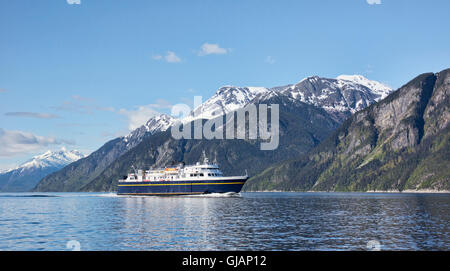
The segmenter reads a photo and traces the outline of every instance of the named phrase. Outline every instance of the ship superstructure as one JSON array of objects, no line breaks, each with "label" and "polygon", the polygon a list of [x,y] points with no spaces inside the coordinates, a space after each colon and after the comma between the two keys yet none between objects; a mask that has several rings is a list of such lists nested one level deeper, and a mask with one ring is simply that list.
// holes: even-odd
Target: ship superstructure
[{"label": "ship superstructure", "polygon": [[244,176],[224,176],[217,164],[210,163],[206,157],[203,163],[198,162],[194,165],[187,166],[182,163],[177,166],[167,167],[159,169],[139,170],[133,168],[133,172],[129,174],[119,181],[118,188],[118,194],[139,195],[173,195],[194,194],[239,192],[248,178],[247,172]]}]

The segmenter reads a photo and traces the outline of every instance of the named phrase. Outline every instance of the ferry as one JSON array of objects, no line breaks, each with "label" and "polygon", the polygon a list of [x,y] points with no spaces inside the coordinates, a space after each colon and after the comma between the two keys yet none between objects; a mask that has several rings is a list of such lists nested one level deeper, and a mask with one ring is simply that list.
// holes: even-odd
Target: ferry
[{"label": "ferry", "polygon": [[124,177],[118,181],[118,195],[154,195],[158,196],[173,195],[188,195],[218,193],[228,193],[230,192],[239,193],[242,187],[248,179],[247,171],[244,176],[224,176],[217,164],[210,163],[206,157],[203,163],[198,162],[194,165],[187,166],[182,163],[175,167],[167,167],[159,169],[137,170],[133,167],[133,172]]}]

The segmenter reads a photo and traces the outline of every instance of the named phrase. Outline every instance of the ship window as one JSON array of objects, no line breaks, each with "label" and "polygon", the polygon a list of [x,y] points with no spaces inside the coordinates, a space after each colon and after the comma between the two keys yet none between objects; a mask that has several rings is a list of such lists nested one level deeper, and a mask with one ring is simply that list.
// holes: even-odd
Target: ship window
[{"label": "ship window", "polygon": [[208,172],[208,176],[211,176],[210,172],[209,174]]},{"label": "ship window", "polygon": [[190,174],[190,177],[193,177],[193,174]]},{"label": "ship window", "polygon": [[203,173],[199,173],[201,174],[199,175],[203,177],[205,175]]}]

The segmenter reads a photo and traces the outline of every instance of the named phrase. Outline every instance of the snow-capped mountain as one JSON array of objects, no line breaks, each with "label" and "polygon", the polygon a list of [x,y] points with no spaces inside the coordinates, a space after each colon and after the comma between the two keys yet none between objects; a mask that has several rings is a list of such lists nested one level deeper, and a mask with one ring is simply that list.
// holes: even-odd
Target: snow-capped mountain
[{"label": "snow-capped mountain", "polygon": [[124,141],[131,144],[136,145],[141,141],[143,137],[147,135],[151,135],[157,132],[165,131],[171,126],[175,123],[176,119],[168,115],[164,114],[161,114],[150,118],[145,124],[138,128],[134,130],[129,134],[123,137]]},{"label": "snow-capped mountain", "polygon": [[[391,90],[377,82],[368,80],[361,76],[345,77],[347,79],[331,79],[314,76],[303,79],[299,83],[289,86],[284,89],[278,91],[277,95],[283,95],[288,96],[296,100],[322,108],[339,119],[345,118],[354,113],[385,97]],[[357,82],[349,80],[352,78],[360,79]]]},{"label": "snow-capped mountain", "polygon": [[23,172],[28,169],[33,168],[58,167],[66,165],[70,163],[78,160],[84,157],[84,154],[76,150],[69,151],[62,149],[63,150],[52,152],[50,150],[40,155],[35,156],[31,159],[22,164],[13,170],[19,170]]},{"label": "snow-capped mountain", "polygon": [[192,111],[187,117],[183,119],[183,122],[188,122],[197,119],[201,118],[206,119],[210,119],[226,114],[226,113],[234,111],[247,105],[256,97],[270,91],[266,88],[262,87],[245,87],[225,86],[218,89],[214,95]]},{"label": "snow-capped mountain", "polygon": [[310,104],[322,108],[335,117],[337,120],[342,121],[350,115],[386,97],[393,90],[380,82],[370,80],[360,75],[342,75],[335,79],[324,78],[316,76],[309,77],[302,80],[296,84],[270,88],[260,87],[245,87],[225,86],[220,88],[212,97],[196,108],[182,122],[188,122],[198,118],[210,119],[244,107],[250,103],[263,102],[275,96],[286,96],[294,100]]},{"label": "snow-capped mountain", "polygon": [[0,175],[0,191],[7,192],[29,191],[44,177],[51,173],[56,171],[73,162],[74,162],[86,156],[77,150],[66,151],[64,148],[59,151],[48,151],[40,155],[36,156],[17,167],[3,172]]},{"label": "snow-capped mountain", "polygon": [[353,82],[357,84],[365,86],[370,89],[373,93],[380,95],[381,96],[377,99],[379,100],[383,99],[387,96],[392,92],[392,88],[384,84],[377,81],[370,80],[360,75],[341,75],[336,78],[336,79],[340,80],[344,80]]}]

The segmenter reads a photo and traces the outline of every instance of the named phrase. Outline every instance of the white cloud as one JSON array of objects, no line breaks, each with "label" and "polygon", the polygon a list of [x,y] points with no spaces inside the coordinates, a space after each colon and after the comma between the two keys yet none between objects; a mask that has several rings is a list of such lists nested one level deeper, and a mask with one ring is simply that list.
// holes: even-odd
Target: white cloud
[{"label": "white cloud", "polygon": [[135,106],[135,108],[130,110],[122,108],[123,109],[118,110],[118,113],[127,117],[128,119],[128,130],[132,131],[138,128],[146,123],[150,118],[162,114],[158,111],[163,111],[168,109],[170,110],[173,105],[169,101],[162,99],[156,99],[156,103],[145,105]]},{"label": "white cloud", "polygon": [[371,5],[378,4],[376,5],[381,4],[381,0],[366,0],[369,5]]},{"label": "white cloud", "polygon": [[369,74],[373,73],[373,66],[369,64],[368,64],[365,71],[365,74]]},{"label": "white cloud", "polygon": [[66,144],[73,145],[76,143],[70,140],[58,139],[51,137],[46,137],[38,136],[28,132],[9,130],[7,130],[0,128],[0,157],[11,157],[20,154],[36,150],[51,145],[55,145]]},{"label": "white cloud", "polygon": [[90,98],[85,97],[77,95],[72,95],[72,99],[84,102],[93,102],[94,100]]},{"label": "white cloud", "polygon": [[152,58],[154,60],[159,61],[164,59],[166,62],[171,63],[176,63],[181,62],[181,59],[172,51],[167,51],[167,54],[165,56],[159,55],[153,55]]},{"label": "white cloud", "polygon": [[80,5],[81,4],[81,0],[66,0],[69,5],[71,5],[75,4]]},{"label": "white cloud", "polygon": [[102,111],[114,112],[115,110],[115,108],[113,107],[96,107],[97,110]]},{"label": "white cloud", "polygon": [[229,49],[222,48],[217,44],[204,43],[201,47],[201,49],[198,53],[199,56],[203,56],[213,54],[225,54],[229,52],[231,50]]},{"label": "white cloud", "polygon": [[160,55],[154,55],[153,54],[152,59],[157,60],[161,60],[162,58],[162,56]]},{"label": "white cloud", "polygon": [[84,97],[77,95],[72,95],[71,99],[64,101],[61,105],[57,106],[52,106],[51,109],[62,111],[75,112],[83,114],[92,114],[96,111],[105,111],[114,112],[116,108],[112,107],[108,107],[96,105],[96,101],[93,99]]},{"label": "white cloud", "polygon": [[0,88],[0,93],[3,92],[7,92],[7,90],[3,89]]},{"label": "white cloud", "polygon": [[46,113],[28,112],[8,112],[4,114],[5,116],[16,117],[25,117],[43,119],[48,119],[61,118],[57,115]]},{"label": "white cloud", "polygon": [[152,108],[155,108],[155,106],[151,104],[149,105],[138,106],[135,110],[119,109],[119,114],[125,115],[128,119],[128,129],[131,131],[136,129],[143,125],[152,117],[161,114]]},{"label": "white cloud", "polygon": [[165,60],[170,63],[176,63],[181,61],[181,60],[174,52],[170,51],[168,51],[166,57],[165,55]]},{"label": "white cloud", "polygon": [[276,62],[274,58],[270,56],[267,56],[265,62],[270,64],[274,64]]}]

